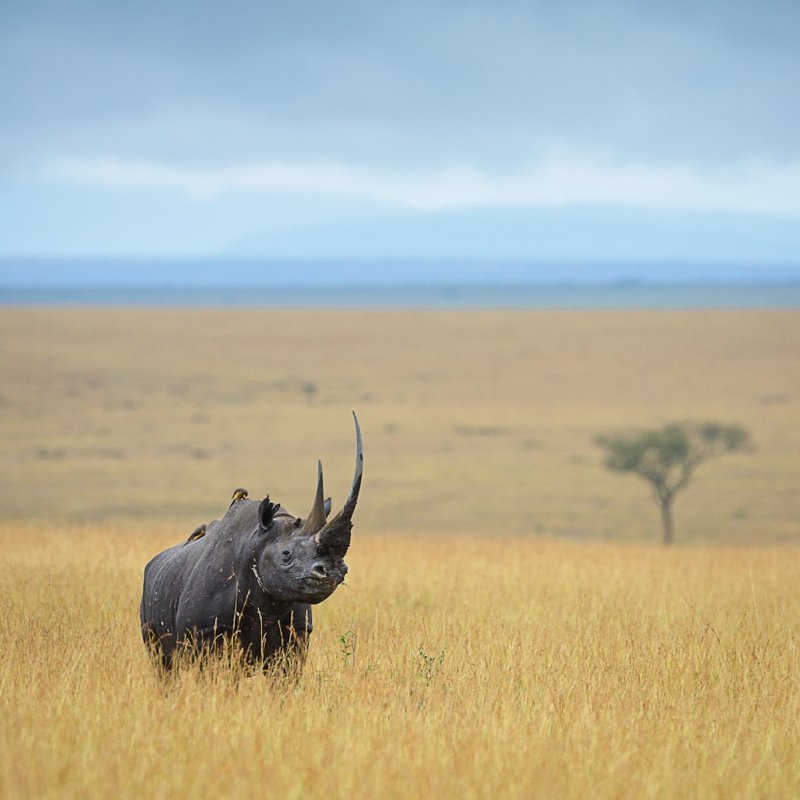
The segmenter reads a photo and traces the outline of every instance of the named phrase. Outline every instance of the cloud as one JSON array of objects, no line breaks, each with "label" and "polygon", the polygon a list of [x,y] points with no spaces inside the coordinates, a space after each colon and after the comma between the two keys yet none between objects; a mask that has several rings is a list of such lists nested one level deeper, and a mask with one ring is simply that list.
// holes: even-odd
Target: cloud
[{"label": "cloud", "polygon": [[592,156],[705,165],[759,157],[781,161],[800,158],[800,47],[800,3],[717,0],[638,3],[627,0],[493,0],[414,0],[401,4],[312,0],[303,3],[249,2],[227,5],[209,1],[131,4],[76,0],[66,15],[57,0],[7,3],[0,33],[0,180],[19,165],[66,153],[91,157],[113,141],[115,156],[169,163],[184,158],[202,162],[307,161],[321,158],[353,164],[402,165],[465,163],[496,170],[520,169],[547,156],[556,147]]},{"label": "cloud", "polygon": [[645,163],[620,164],[560,155],[518,171],[496,172],[468,166],[457,168],[385,169],[366,167],[330,160],[308,161],[257,161],[221,166],[189,166],[150,161],[109,158],[64,158],[46,162],[38,176],[49,182],[124,191],[146,190],[176,193],[199,201],[233,193],[287,193],[363,200],[420,212],[506,206],[614,205],[660,209],[709,210],[800,217],[800,160],[784,164],[755,160],[706,167]]}]

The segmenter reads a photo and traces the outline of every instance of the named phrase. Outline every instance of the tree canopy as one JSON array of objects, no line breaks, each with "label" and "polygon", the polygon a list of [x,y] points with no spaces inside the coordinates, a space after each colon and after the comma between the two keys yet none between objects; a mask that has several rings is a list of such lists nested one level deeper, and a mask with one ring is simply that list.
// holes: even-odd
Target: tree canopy
[{"label": "tree canopy", "polygon": [[661,506],[665,544],[672,541],[671,503],[676,493],[688,484],[696,467],[708,459],[721,454],[746,449],[749,445],[749,434],[743,427],[715,422],[686,422],[668,424],[656,429],[597,436],[595,442],[606,450],[605,466],[615,472],[636,474],[650,483]]}]

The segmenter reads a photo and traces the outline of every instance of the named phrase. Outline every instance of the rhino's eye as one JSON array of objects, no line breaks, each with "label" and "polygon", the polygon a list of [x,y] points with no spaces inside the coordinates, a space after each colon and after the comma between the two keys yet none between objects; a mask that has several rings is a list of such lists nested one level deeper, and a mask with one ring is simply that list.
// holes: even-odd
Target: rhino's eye
[{"label": "rhino's eye", "polygon": [[291,552],[288,550],[284,550],[282,553],[282,560],[284,563],[288,563],[291,559]]}]

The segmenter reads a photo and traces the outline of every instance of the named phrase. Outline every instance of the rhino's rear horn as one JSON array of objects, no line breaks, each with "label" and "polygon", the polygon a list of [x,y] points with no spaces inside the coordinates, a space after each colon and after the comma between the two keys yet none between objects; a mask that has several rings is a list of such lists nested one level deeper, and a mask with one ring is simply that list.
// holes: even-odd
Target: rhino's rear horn
[{"label": "rhino's rear horn", "polygon": [[314,502],[302,528],[301,535],[313,535],[320,531],[325,525],[327,517],[325,506],[323,480],[323,471],[321,461],[318,464],[318,479]]},{"label": "rhino's rear horn", "polygon": [[352,517],[356,507],[362,480],[363,466],[363,448],[360,427],[356,416],[353,411],[356,433],[356,454],[354,475],[350,492],[346,501],[341,511],[317,533],[315,537],[320,553],[333,553],[343,557],[349,548],[352,526]]}]

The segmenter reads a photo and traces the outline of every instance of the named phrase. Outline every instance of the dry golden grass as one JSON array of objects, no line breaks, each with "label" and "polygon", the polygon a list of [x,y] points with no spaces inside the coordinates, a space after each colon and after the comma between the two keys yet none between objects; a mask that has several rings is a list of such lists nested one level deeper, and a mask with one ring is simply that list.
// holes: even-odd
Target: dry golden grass
[{"label": "dry golden grass", "polygon": [[165,527],[115,528],[5,525],[0,531],[2,616],[0,620],[0,794],[4,797],[420,797],[743,797],[792,798],[800,796],[800,696],[797,692],[800,622],[796,548],[659,548],[609,543],[568,543],[545,539],[414,536],[357,537],[350,555],[352,582],[318,608],[308,665],[297,685],[259,677],[239,679],[224,670],[188,671],[169,687],[157,682],[136,632],[141,566],[151,553],[176,539]]},{"label": "dry golden grass", "polygon": [[611,428],[693,418],[739,422],[751,430],[757,451],[705,464],[675,506],[679,542],[799,541],[800,521],[800,314],[794,312],[337,312],[84,310],[3,310],[0,314],[0,433],[5,447],[0,464],[0,504],[6,518],[81,521],[170,518],[187,532],[217,513],[236,486],[246,486],[254,497],[268,492],[296,513],[304,513],[312,498],[316,459],[322,457],[335,502],[348,490],[352,466],[351,408],[358,409],[366,450],[365,490],[358,517],[360,530],[433,531],[547,534],[577,538],[658,539],[658,514],[644,483],[606,472],[592,437]]},{"label": "dry golden grass", "polygon": [[[800,588],[800,369],[800,318],[796,312],[446,313],[3,310],[0,314],[0,504],[5,517],[0,533],[0,797],[598,797],[799,797],[800,793]],[[365,479],[350,556],[349,584],[318,608],[307,669],[295,685],[222,669],[188,670],[168,686],[157,681],[139,637],[137,615],[143,565],[152,555],[224,511],[232,488],[243,485],[302,514],[310,505],[316,459],[322,457],[335,503],[349,488],[354,450],[349,408],[358,409],[366,443]],[[643,484],[605,472],[592,436],[608,429],[688,418],[739,422],[751,430],[757,451],[704,465],[675,507],[677,549],[658,548],[657,512]]]}]

